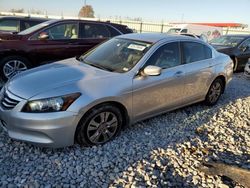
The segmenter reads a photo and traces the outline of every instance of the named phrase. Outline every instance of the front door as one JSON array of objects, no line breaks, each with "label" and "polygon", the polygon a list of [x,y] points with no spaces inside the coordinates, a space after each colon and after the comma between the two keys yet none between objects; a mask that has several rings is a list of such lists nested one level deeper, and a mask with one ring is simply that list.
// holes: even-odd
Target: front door
[{"label": "front door", "polygon": [[164,45],[157,49],[154,53],[149,59],[144,66],[153,65],[161,67],[162,71],[160,75],[156,76],[145,76],[139,75],[134,78],[133,83],[133,112],[135,121],[148,117],[152,116],[161,112],[178,106],[182,104],[184,88],[185,86],[185,74],[184,65],[181,64],[181,59],[179,47],[179,42],[172,42]]},{"label": "front door", "polygon": [[242,68],[244,68],[246,63],[249,61],[250,55],[250,39],[245,40],[239,47],[238,50],[240,52],[238,52],[239,54],[237,58],[238,62],[238,65],[239,69]]},{"label": "front door", "polygon": [[[40,62],[45,63],[58,60],[74,57],[76,53],[76,49],[72,48],[72,44],[76,42],[78,39],[78,22],[76,21],[74,22],[67,22],[61,23],[51,27],[39,32],[31,37],[29,41],[30,48],[31,46],[33,59],[39,60]],[[45,38],[40,38],[44,35],[46,35],[49,37]]]}]

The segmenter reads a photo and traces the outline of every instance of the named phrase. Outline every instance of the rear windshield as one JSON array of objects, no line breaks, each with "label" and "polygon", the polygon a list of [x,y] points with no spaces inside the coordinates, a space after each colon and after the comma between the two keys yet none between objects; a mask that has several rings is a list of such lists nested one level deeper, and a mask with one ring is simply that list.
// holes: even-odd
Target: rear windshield
[{"label": "rear windshield", "polygon": [[220,36],[222,37],[215,38],[210,41],[210,44],[215,45],[231,46],[234,47],[236,46],[244,40],[244,37],[238,36]]}]

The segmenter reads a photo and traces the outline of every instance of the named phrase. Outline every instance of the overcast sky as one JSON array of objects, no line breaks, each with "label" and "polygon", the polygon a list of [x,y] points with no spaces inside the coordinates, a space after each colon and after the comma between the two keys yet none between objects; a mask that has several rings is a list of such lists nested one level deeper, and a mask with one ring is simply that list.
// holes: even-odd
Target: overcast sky
[{"label": "overcast sky", "polygon": [[[201,0],[86,0],[88,5],[89,4],[93,6],[96,16],[108,18],[121,16],[123,18],[127,17],[136,18],[141,18],[146,21],[153,21],[178,22],[182,21],[189,22],[233,22],[242,23],[250,25],[250,0],[211,0],[207,1]],[[44,11],[51,15],[77,16],[80,8],[84,5],[84,0],[0,0],[0,11],[7,11],[13,8],[23,8],[27,11],[32,9]]]}]

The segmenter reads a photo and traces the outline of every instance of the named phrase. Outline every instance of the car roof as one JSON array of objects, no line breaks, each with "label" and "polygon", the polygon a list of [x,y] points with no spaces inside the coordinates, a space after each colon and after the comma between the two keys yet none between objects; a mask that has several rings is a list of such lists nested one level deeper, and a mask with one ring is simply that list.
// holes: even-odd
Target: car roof
[{"label": "car roof", "polygon": [[227,35],[221,35],[223,36],[227,36],[238,37],[242,37],[246,38],[250,37],[250,34],[229,34]]},{"label": "car roof", "polygon": [[50,19],[44,18],[33,17],[25,16],[0,16],[0,19],[8,19],[23,20],[44,20],[45,21]]},{"label": "car roof", "polygon": [[171,35],[163,33],[134,33],[132,34],[128,34],[117,36],[117,38],[129,39],[134,40],[141,41],[149,43],[156,43],[162,40],[168,41],[175,40],[185,39],[190,40],[196,40],[195,38],[187,37],[189,36],[177,35]]},{"label": "car roof", "polygon": [[89,20],[77,19],[52,19],[54,20],[49,20],[51,21],[50,24],[57,22],[60,23],[60,22],[75,21],[89,23],[100,23],[105,24],[112,25],[116,26],[115,25],[123,26],[127,26],[125,25],[114,23],[112,23],[109,21],[104,22],[100,21]]}]

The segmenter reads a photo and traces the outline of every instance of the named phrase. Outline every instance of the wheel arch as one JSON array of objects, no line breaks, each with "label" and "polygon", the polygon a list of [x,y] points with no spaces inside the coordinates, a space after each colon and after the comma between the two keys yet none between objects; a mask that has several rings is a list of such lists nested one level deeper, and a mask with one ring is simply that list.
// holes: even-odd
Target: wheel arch
[{"label": "wheel arch", "polygon": [[17,56],[27,59],[32,67],[34,66],[32,58],[27,54],[24,52],[20,51],[10,50],[11,51],[6,51],[0,55],[0,61],[5,58],[13,56]]}]

